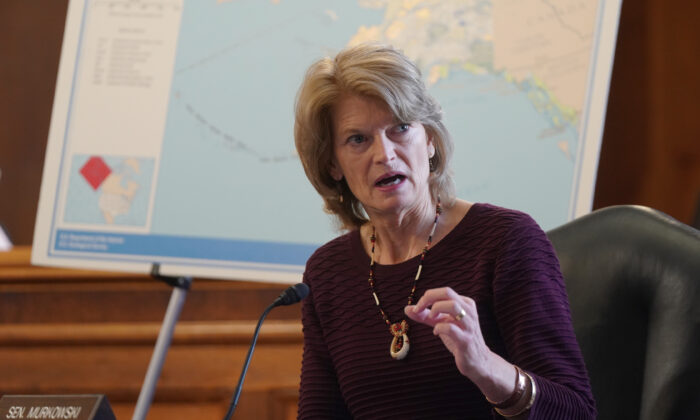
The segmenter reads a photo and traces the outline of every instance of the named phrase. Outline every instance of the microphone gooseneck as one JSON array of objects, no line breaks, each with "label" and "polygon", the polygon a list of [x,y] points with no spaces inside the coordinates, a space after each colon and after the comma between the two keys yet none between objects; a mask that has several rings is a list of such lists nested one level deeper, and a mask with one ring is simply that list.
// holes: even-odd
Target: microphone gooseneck
[{"label": "microphone gooseneck", "polygon": [[307,285],[302,282],[288,288],[279,295],[272,304],[269,305],[263,312],[257,324],[242,370],[237,387],[233,396],[227,413],[223,420],[230,420],[236,408],[243,384],[255,347],[261,326],[268,313],[274,308],[278,306],[284,306],[297,303],[304,299],[309,294],[309,289]]}]

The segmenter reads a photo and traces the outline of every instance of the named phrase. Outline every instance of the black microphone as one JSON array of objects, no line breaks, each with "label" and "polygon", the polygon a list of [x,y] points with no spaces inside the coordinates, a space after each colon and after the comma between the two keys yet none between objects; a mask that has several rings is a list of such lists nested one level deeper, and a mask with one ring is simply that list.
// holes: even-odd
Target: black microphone
[{"label": "black microphone", "polygon": [[237,405],[247,371],[257,340],[258,335],[262,324],[268,313],[274,308],[278,306],[282,306],[291,305],[299,302],[307,296],[309,292],[309,287],[302,282],[288,288],[279,295],[272,304],[267,307],[262,314],[257,324],[244,364],[238,383],[237,387],[233,396],[227,413],[223,420],[229,420],[233,414]]},{"label": "black microphone", "polygon": [[299,283],[295,285],[288,288],[280,294],[278,298],[274,301],[272,305],[273,307],[291,305],[299,302],[307,296],[309,292],[309,287],[303,283]]}]

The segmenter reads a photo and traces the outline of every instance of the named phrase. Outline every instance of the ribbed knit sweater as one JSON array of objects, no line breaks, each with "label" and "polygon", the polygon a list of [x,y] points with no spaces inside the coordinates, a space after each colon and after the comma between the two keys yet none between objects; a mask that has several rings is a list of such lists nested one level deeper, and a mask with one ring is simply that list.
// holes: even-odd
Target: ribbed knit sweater
[{"label": "ribbed knit sweater", "polygon": [[[497,416],[478,388],[457,370],[454,358],[428,326],[409,321],[410,350],[404,360],[391,359],[389,351],[392,336],[377,307],[367,282],[370,260],[362,245],[359,231],[352,231],[329,242],[317,250],[307,262],[304,280],[312,291],[303,304],[304,347],[298,418],[413,419],[489,419]],[[550,243],[538,225],[527,214],[486,204],[474,204],[461,222],[426,254],[414,302],[428,289],[449,286],[460,294],[476,300],[482,333],[489,348],[532,375],[537,387],[537,398],[530,412],[529,419],[595,419],[595,406],[586,370],[572,327],[568,301],[557,258]],[[419,256],[395,265],[375,264],[375,290],[391,323],[406,318],[403,313],[419,261]]]}]

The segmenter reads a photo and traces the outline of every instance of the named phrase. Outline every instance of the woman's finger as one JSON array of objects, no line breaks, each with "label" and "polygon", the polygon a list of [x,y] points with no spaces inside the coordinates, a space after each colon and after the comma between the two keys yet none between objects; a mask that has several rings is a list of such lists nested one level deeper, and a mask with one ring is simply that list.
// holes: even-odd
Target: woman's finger
[{"label": "woman's finger", "polygon": [[457,321],[461,321],[463,318],[468,317],[467,307],[462,299],[455,300],[446,300],[435,302],[430,309],[432,319],[433,318],[437,318],[440,314],[449,315],[453,320]]},{"label": "woman's finger", "polygon": [[418,311],[416,305],[409,305],[404,308],[405,314],[411,319],[417,322],[428,325],[432,327],[436,325],[438,322],[442,322],[449,318],[449,316],[445,314],[437,314],[439,315],[434,317],[430,309],[425,309]]},{"label": "woman's finger", "polygon": [[449,336],[456,340],[462,338],[460,334],[464,331],[453,323],[449,322],[440,322],[435,325],[433,329],[434,335],[444,335]]},{"label": "woman's finger", "polygon": [[452,322],[438,322],[433,328],[433,334],[439,337],[447,349],[457,358],[464,354],[469,344],[469,338],[466,332]]},{"label": "woman's finger", "polygon": [[445,300],[458,300],[462,298],[452,289],[448,287],[440,288],[430,289],[426,291],[416,304],[417,310],[420,311],[433,305],[435,302]]}]

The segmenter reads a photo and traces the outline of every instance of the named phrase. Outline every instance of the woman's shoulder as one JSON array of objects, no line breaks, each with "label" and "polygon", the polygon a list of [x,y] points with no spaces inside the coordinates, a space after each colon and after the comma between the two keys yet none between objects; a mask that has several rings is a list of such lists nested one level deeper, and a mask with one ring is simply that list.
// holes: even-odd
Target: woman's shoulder
[{"label": "woman's shoulder", "polygon": [[475,203],[472,207],[484,221],[502,224],[507,226],[511,226],[515,224],[536,224],[533,218],[528,214],[522,211],[504,207],[488,203]]},{"label": "woman's shoulder", "polygon": [[503,207],[488,203],[480,203],[470,204],[467,211],[458,225],[458,229],[479,232],[484,235],[491,236],[495,235],[497,236],[506,235],[510,232],[517,231],[523,229],[528,230],[533,229],[541,232],[541,229],[535,220],[528,214],[522,211]]},{"label": "woman's shoulder", "polygon": [[538,248],[546,245],[548,241],[546,235],[534,219],[525,212],[507,208],[487,203],[474,203],[460,222],[438,245],[443,251],[447,249],[453,252],[459,252],[478,249],[481,255],[500,255],[507,250],[517,249],[520,245],[529,247],[536,244]]},{"label": "woman's shoulder", "polygon": [[[346,292],[353,283],[345,280],[355,278],[362,278],[365,274],[369,263],[363,264],[357,263],[363,256],[361,252],[361,242],[357,229],[334,238],[317,249],[307,261],[303,277],[304,281],[310,288],[315,303],[333,301],[341,294]],[[365,254],[363,258],[368,258]]]},{"label": "woman's shoulder", "polygon": [[326,267],[344,263],[351,259],[356,252],[357,242],[359,242],[359,232],[356,230],[352,230],[333,239],[318,248],[308,259],[306,265],[306,269],[307,273],[326,269]]},{"label": "woman's shoulder", "polygon": [[[440,254],[463,260],[463,253],[478,254],[480,258],[494,258],[501,253],[502,248],[512,243],[514,237],[540,235],[544,235],[538,233],[539,227],[533,219],[524,212],[481,202],[471,204],[462,200],[458,200],[453,207],[453,217],[458,218],[457,222],[444,237],[433,246],[433,254]],[[531,231],[524,234],[523,231]]]},{"label": "woman's shoulder", "polygon": [[490,229],[491,234],[498,239],[496,247],[499,254],[507,253],[522,253],[528,250],[534,252],[551,251],[551,244],[545,232],[535,220],[528,214],[522,211],[502,207],[490,204],[480,203],[477,208],[481,215],[481,223],[486,229]]}]

